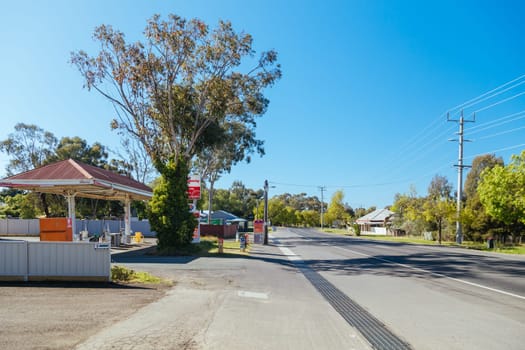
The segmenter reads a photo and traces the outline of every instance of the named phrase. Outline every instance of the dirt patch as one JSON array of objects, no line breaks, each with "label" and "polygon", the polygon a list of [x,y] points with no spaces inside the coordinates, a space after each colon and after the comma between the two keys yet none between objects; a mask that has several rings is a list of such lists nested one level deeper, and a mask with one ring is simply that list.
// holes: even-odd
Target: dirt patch
[{"label": "dirt patch", "polygon": [[13,349],[19,350],[26,349],[70,349],[102,329],[128,317],[142,307],[162,297],[170,287],[166,285],[130,285],[107,283],[79,283],[75,284],[61,283],[0,283],[0,349],[8,350]]}]

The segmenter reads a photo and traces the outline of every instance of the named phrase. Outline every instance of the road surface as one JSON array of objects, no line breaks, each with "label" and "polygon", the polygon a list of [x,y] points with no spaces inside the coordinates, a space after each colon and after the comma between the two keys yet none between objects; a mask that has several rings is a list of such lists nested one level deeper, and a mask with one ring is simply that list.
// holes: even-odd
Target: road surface
[{"label": "road surface", "polygon": [[278,228],[272,235],[269,246],[254,246],[250,257],[234,257],[180,258],[141,256],[114,256],[115,262],[137,270],[147,271],[175,281],[175,285],[166,296],[83,341],[77,349],[271,349],[487,349],[522,349],[525,342],[525,260],[519,256],[507,256],[452,248],[389,243],[320,233],[314,230]]},{"label": "road surface", "polygon": [[291,229],[277,231],[276,242],[284,252],[320,275],[333,286],[386,325],[391,331],[416,349],[523,349],[525,341],[525,259],[521,256],[512,256],[465,250],[464,249],[383,242],[321,233],[314,230]]}]

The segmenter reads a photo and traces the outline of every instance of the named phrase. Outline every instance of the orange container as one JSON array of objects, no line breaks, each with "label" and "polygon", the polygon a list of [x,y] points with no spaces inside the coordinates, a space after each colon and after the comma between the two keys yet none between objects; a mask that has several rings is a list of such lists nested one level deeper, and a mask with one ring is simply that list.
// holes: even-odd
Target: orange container
[{"label": "orange container", "polygon": [[72,226],[68,218],[40,218],[40,241],[72,241]]}]

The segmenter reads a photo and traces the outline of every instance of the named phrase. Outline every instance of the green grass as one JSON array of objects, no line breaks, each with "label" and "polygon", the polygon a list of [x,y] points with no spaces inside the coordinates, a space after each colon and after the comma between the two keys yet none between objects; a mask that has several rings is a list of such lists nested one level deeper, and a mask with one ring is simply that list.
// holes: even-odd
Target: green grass
[{"label": "green grass", "polygon": [[476,242],[464,242],[462,246],[466,248],[471,249],[495,252],[509,254],[525,255],[525,245],[505,245],[503,246],[497,243],[495,249],[489,249],[486,243]]},{"label": "green grass", "polygon": [[[159,251],[152,252],[151,255],[170,256],[198,256],[202,257],[207,256],[214,256],[218,255],[218,242],[217,237],[201,237],[200,243],[195,244],[191,244],[187,246],[178,248],[169,248]],[[241,243],[229,240],[224,240],[222,255],[230,254],[231,255],[248,255],[251,247],[250,243],[243,253],[240,249],[240,244]]]},{"label": "green grass", "polygon": [[[236,242],[231,240],[223,240],[223,254],[246,255],[248,255],[251,247],[251,244],[248,245],[244,252],[240,250],[240,242]],[[206,252],[211,255],[219,254],[218,241],[216,237],[205,237],[201,238],[201,242],[205,241],[210,242],[213,246]]]},{"label": "green grass", "polygon": [[[495,252],[509,254],[514,254],[525,255],[525,245],[501,246],[497,246],[493,249],[488,249],[486,242],[476,242],[464,241],[460,247],[478,250]],[[365,235],[355,236],[353,237],[371,240],[385,241],[416,244],[433,245],[438,245],[437,241],[426,240],[420,237],[406,236],[399,237],[387,236]],[[324,229],[322,232],[348,235],[348,231],[343,229]],[[457,246],[456,242],[446,241],[442,241],[442,246]]]},{"label": "green grass", "polygon": [[[433,241],[424,239],[419,237],[407,236],[398,237],[388,236],[363,235],[359,238],[374,240],[389,241],[393,242],[408,243],[416,244],[433,245],[437,245],[438,243],[437,241]],[[455,242],[442,241],[442,245],[455,245]]]},{"label": "green grass", "polygon": [[118,265],[114,265],[111,269],[111,280],[114,282],[137,283],[142,284],[169,284],[170,282],[160,278],[152,275],[146,272],[138,272]]},{"label": "green grass", "polygon": [[331,233],[343,235],[349,235],[350,233],[351,232],[345,229],[329,228],[325,228],[321,231],[327,233]]},{"label": "green grass", "polygon": [[185,246],[181,247],[172,247],[161,250],[157,250],[157,251],[153,253],[154,255],[169,256],[201,256],[205,254],[210,250],[213,249],[213,242],[206,240],[201,239],[200,243],[196,244],[189,244]]}]

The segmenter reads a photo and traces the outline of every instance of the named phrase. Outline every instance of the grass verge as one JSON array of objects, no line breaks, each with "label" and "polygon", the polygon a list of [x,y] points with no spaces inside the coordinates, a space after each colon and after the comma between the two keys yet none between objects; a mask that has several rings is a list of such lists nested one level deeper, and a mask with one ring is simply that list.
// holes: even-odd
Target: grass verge
[{"label": "grass verge", "polygon": [[[196,244],[191,244],[187,246],[178,248],[170,248],[151,253],[152,255],[169,256],[198,256],[202,257],[207,256],[215,256],[219,254],[218,241],[217,237],[201,237],[200,242]],[[239,242],[228,240],[224,240],[223,245],[223,253],[219,255],[248,255],[252,244],[249,244],[245,250],[241,251]]]},{"label": "grass verge", "polygon": [[[472,249],[476,250],[512,254],[525,255],[525,245],[517,245],[510,246],[497,245],[494,249],[489,249],[486,243],[478,242],[464,241],[463,244],[458,246],[455,242],[446,241],[442,241],[442,246],[456,246],[468,249]],[[368,235],[354,236],[358,238],[373,240],[415,244],[432,245],[438,245],[437,241],[426,240],[419,237],[405,236],[401,237]],[[348,231],[343,229],[324,229],[323,232],[337,234],[348,235]]]},{"label": "grass verge", "polygon": [[171,282],[150,274],[146,272],[138,272],[118,265],[114,265],[111,269],[111,280],[114,282],[135,283],[142,284],[171,284]]}]

